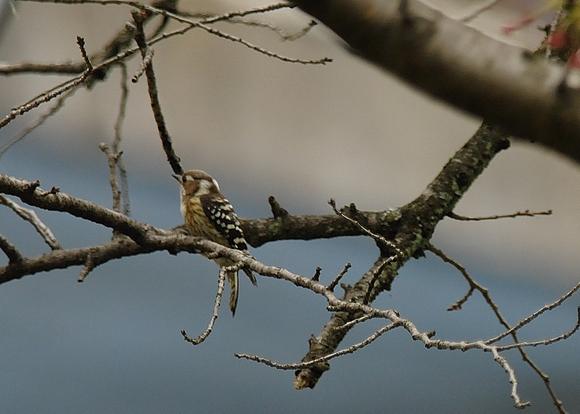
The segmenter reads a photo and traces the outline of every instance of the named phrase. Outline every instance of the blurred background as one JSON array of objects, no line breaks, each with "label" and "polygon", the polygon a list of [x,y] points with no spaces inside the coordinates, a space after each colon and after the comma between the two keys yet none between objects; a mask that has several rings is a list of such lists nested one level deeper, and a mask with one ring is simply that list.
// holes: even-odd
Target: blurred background
[{"label": "blurred background", "polygon": [[[393,332],[353,355],[335,359],[314,390],[294,391],[292,374],[233,357],[234,352],[255,354],[283,363],[298,362],[307,351],[310,334],[318,334],[329,317],[323,299],[285,282],[260,277],[257,290],[242,276],[240,298],[235,320],[223,308],[211,337],[195,348],[182,340],[180,329],[195,337],[205,329],[211,315],[217,283],[217,266],[200,256],[156,254],[107,263],[93,271],[83,283],[76,283],[80,268],[38,274],[0,286],[0,413],[151,413],[358,412],[364,411],[462,413],[514,412],[507,376],[487,353],[427,350],[402,331]],[[327,214],[331,196],[340,206],[354,202],[360,209],[381,210],[402,205],[416,198],[478,127],[481,121],[431,99],[346,51],[337,37],[320,23],[303,39],[288,43],[268,29],[221,23],[215,27],[285,56],[307,59],[333,58],[333,63],[317,66],[285,63],[198,30],[157,44],[153,61],[166,123],[185,168],[201,168],[213,174],[241,217],[269,217],[268,196],[273,195],[293,214]],[[457,207],[457,214],[476,216],[553,209],[554,215],[471,223],[444,220],[438,227],[432,243],[463,264],[477,281],[487,287],[506,318],[514,323],[564,294],[579,280],[578,166],[536,145],[515,142],[510,149],[499,154]],[[1,156],[0,173],[40,181],[43,188],[59,187],[63,192],[111,207],[107,162],[97,145],[112,142],[120,98],[120,70],[116,70],[91,90],[79,89],[60,112]],[[0,63],[80,61],[76,36],[84,36],[89,54],[99,51],[130,18],[130,8],[122,5],[64,5],[32,2],[4,3],[0,29]],[[408,263],[395,281],[392,292],[383,293],[374,305],[397,310],[424,331],[435,330],[442,340],[483,340],[503,331],[477,293],[457,312],[445,311],[469,290],[459,272],[428,253],[426,258]],[[129,180],[133,218],[167,229],[181,223],[178,189],[162,151],[149,104],[145,80],[130,85],[122,147]],[[372,241],[360,237],[306,242],[288,240],[250,250],[259,260],[308,276],[323,267],[322,280],[330,281],[349,261],[353,266],[343,281],[353,283],[372,265],[378,253]],[[578,337],[563,342],[527,351],[534,361],[551,377],[556,392],[570,412],[580,412]],[[533,49],[542,37],[534,25],[504,38],[498,27],[543,2],[501,0],[470,24],[491,36]],[[69,78],[62,76],[17,75],[0,77],[0,109],[3,113]],[[110,240],[108,230],[61,214],[38,211],[66,249]],[[521,398],[533,401],[526,413],[556,412],[540,378],[513,351],[505,354],[516,370]],[[566,332],[576,323],[577,297],[521,331],[520,340],[538,340]],[[48,251],[33,230],[6,208],[0,208],[0,231],[27,256]],[[180,2],[180,9],[196,12],[222,13],[268,4],[251,1],[188,1]],[[299,32],[311,19],[296,9],[251,17],[277,25],[287,33]],[[487,2],[438,0],[430,3],[454,18],[462,18]],[[42,107],[0,129],[0,145],[8,141],[47,109]],[[361,341],[382,325],[374,321],[353,329],[342,346]],[[131,75],[139,68],[138,58],[127,67]]]}]

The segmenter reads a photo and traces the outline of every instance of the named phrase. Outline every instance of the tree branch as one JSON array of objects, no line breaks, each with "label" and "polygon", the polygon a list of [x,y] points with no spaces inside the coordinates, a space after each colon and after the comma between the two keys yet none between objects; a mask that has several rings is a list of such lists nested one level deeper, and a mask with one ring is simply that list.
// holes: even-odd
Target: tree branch
[{"label": "tree branch", "polygon": [[39,188],[40,182],[30,182],[23,180],[0,174],[0,193],[8,194],[18,197],[27,204],[41,208],[46,210],[66,212],[72,215],[113,229],[133,239],[138,243],[143,241],[147,236],[148,231],[154,227],[142,224],[121,214],[100,206],[89,201],[76,198],[61,192],[58,189],[54,188],[49,191],[45,191]]},{"label": "tree branch", "polygon": [[[399,260],[393,260],[381,269],[384,261],[388,259],[389,253],[383,250],[379,258],[368,272],[354,285],[346,289],[343,300],[349,303],[371,303],[381,291],[388,290],[398,271],[410,258],[423,255],[423,249],[427,246],[437,224],[452,211],[456,204],[497,153],[509,146],[509,142],[498,128],[483,124],[473,137],[460,149],[421,195],[413,201],[400,209],[400,218],[394,227],[395,235],[382,235],[397,245]],[[344,311],[339,311],[334,314],[314,341],[310,340],[310,349],[301,361],[306,362],[332,353],[350,329],[336,329],[363,315]],[[329,363],[325,362],[296,371],[295,388],[313,388],[323,373],[329,369]]]},{"label": "tree branch", "polygon": [[295,4],[333,30],[360,55],[436,98],[506,127],[514,134],[534,140],[580,162],[580,91],[570,89],[558,93],[558,87],[566,75],[562,65],[532,55],[529,51],[489,38],[480,32],[429,8],[416,0],[400,0],[401,4],[407,5],[405,15],[401,12],[398,1],[385,2],[378,0],[295,0]]}]

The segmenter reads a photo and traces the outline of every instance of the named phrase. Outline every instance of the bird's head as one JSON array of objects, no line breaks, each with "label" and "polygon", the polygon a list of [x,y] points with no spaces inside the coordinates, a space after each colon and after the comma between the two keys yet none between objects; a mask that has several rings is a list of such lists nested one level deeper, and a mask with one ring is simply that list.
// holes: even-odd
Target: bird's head
[{"label": "bird's head", "polygon": [[177,175],[172,176],[180,183],[182,196],[196,196],[198,197],[206,194],[215,193],[219,193],[219,185],[215,179],[205,172],[201,170],[190,170],[184,172],[181,176]]}]

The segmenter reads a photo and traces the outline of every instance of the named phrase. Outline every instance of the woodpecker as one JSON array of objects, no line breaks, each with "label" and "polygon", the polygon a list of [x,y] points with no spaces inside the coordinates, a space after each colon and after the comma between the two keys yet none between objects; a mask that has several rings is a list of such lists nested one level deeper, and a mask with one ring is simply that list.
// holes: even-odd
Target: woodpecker
[{"label": "woodpecker", "polygon": [[[220,191],[218,182],[202,170],[190,170],[185,172],[180,176],[174,175],[181,185],[181,204],[180,209],[187,228],[193,235],[202,237],[227,247],[237,249],[248,253],[246,241],[237,216],[233,207]],[[238,299],[239,285],[238,271],[228,271],[227,275],[230,286],[230,295],[229,306],[233,316],[235,314]],[[232,265],[236,263],[228,258],[219,257],[211,259],[221,267]],[[253,285],[257,287],[257,281],[250,269],[242,269],[250,279]]]}]

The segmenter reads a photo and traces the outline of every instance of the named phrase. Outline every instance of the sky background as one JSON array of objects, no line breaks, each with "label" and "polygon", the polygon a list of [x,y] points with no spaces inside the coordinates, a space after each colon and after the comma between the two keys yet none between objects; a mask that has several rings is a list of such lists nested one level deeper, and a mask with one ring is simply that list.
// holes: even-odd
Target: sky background
[{"label": "sky background", "polygon": [[[196,348],[182,340],[180,329],[195,337],[205,329],[211,315],[217,283],[217,266],[200,256],[158,253],[109,263],[94,270],[84,283],[76,283],[80,268],[38,274],[0,285],[0,413],[152,413],[357,412],[364,411],[462,413],[514,413],[507,376],[488,353],[427,350],[402,331],[391,332],[358,353],[334,360],[314,390],[294,391],[294,374],[235,358],[234,352],[256,354],[283,363],[298,362],[306,352],[309,335],[318,334],[329,317],[323,299],[283,281],[260,277],[257,290],[243,276],[236,319],[224,308],[210,337]],[[472,135],[481,121],[425,97],[389,75],[343,50],[338,39],[320,24],[303,40],[289,43],[267,30],[222,24],[217,27],[281,54],[306,59],[333,58],[333,63],[323,66],[292,65],[266,57],[233,43],[196,31],[155,46],[154,65],[167,124],[185,168],[201,168],[213,174],[241,217],[269,217],[268,196],[273,195],[293,214],[329,214],[328,198],[372,211],[401,206],[418,196],[456,150]],[[467,267],[473,278],[488,288],[507,320],[515,322],[561,296],[578,281],[578,168],[566,159],[533,145],[517,142],[510,149],[499,154],[457,207],[456,213],[475,216],[553,209],[553,216],[480,223],[442,221],[432,242]],[[119,99],[119,70],[92,90],[79,89],[58,114],[0,158],[0,173],[40,181],[43,188],[57,187],[69,194],[111,207],[107,164],[97,144],[111,141]],[[474,295],[459,313],[445,311],[469,289],[459,273],[429,253],[426,258],[407,263],[393,285],[393,290],[382,294],[373,305],[397,310],[424,331],[436,330],[438,338],[454,340],[486,339],[502,331],[479,295]],[[80,60],[75,36],[84,36],[90,53],[98,51],[130,17],[130,8],[118,6],[38,4],[18,3],[18,13],[1,32],[0,62]],[[147,98],[145,81],[131,86],[122,146],[129,177],[133,218],[167,229],[181,223],[178,189],[160,147]],[[337,240],[285,241],[250,250],[260,261],[309,276],[322,266],[322,280],[330,281],[349,261],[353,266],[343,281],[353,284],[377,258],[373,241],[358,237]],[[572,414],[580,408],[578,337],[548,347],[528,350],[531,357],[552,378],[554,389]],[[89,245],[109,240],[108,230],[61,214],[38,212],[66,248]],[[3,114],[65,78],[52,76],[11,76],[0,78],[0,109]],[[521,332],[521,340],[543,339],[568,331],[576,322],[577,297],[538,320]],[[555,412],[540,379],[513,352],[505,354],[516,370],[521,398],[533,401],[526,413]],[[4,207],[0,211],[0,231],[27,256],[47,251],[32,229]],[[501,37],[498,27],[538,2],[501,1],[473,24],[492,36]],[[296,10],[258,16],[291,32],[300,30],[310,19]],[[186,10],[219,12],[241,10],[260,2],[181,2]],[[0,145],[38,116],[40,111],[19,118],[0,131]],[[359,342],[382,326],[376,320],[353,329],[342,346]],[[539,38],[533,26],[502,40],[533,48]],[[471,9],[475,2],[440,2],[433,4],[458,19]],[[128,70],[132,74],[140,65],[133,59]]]}]

